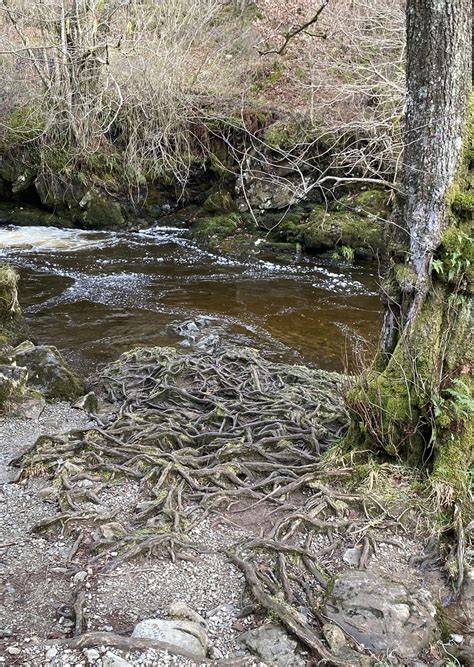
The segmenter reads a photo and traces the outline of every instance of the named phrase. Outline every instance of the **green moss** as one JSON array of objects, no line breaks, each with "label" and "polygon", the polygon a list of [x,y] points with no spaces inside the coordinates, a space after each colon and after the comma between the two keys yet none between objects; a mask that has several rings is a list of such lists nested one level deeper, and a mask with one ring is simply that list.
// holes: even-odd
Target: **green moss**
[{"label": "green moss", "polygon": [[21,310],[19,304],[17,286],[19,277],[15,270],[6,263],[0,266],[0,325],[8,323],[19,318],[21,314]]},{"label": "green moss", "polygon": [[300,124],[293,121],[282,120],[278,120],[265,129],[263,136],[263,141],[272,147],[279,148],[291,148],[305,137],[304,127]]},{"label": "green moss", "polygon": [[457,217],[471,224],[472,228],[472,214],[474,210],[474,112],[474,93],[471,93],[463,136],[462,154],[460,161],[460,167],[457,172],[455,180],[447,196],[447,202],[452,208]]},{"label": "green moss", "polygon": [[340,246],[346,246],[353,249],[358,256],[364,255],[372,256],[384,251],[384,228],[376,221],[349,211],[341,211],[329,212],[322,206],[318,206],[309,214],[308,223],[302,234],[303,242],[308,249],[318,251],[330,250]]},{"label": "green moss", "polygon": [[471,418],[458,433],[448,430],[438,439],[439,443],[435,453],[431,482],[435,487],[440,486],[444,488],[444,494],[459,499],[466,498],[467,491],[472,484],[473,464],[474,420]]},{"label": "green moss", "polygon": [[432,417],[432,385],[435,381],[441,346],[443,326],[443,290],[435,287],[414,322],[408,338],[400,340],[382,372],[378,372],[375,367],[348,393],[348,402],[356,414],[362,417],[356,421],[347,437],[356,444],[394,456],[402,456],[410,465],[419,465],[423,460],[433,424]]},{"label": "green moss", "polygon": [[235,212],[222,215],[216,215],[198,219],[191,229],[191,232],[194,238],[201,242],[215,244],[235,234],[239,225],[239,216]]},{"label": "green moss", "polygon": [[388,202],[389,198],[389,194],[385,190],[371,189],[358,193],[353,199],[353,203],[356,207],[361,209],[365,213],[383,217],[388,217],[390,211],[390,207]]},{"label": "green moss", "polygon": [[454,281],[458,284],[464,275],[467,288],[472,285],[474,276],[474,238],[472,235],[472,224],[462,222],[459,226],[456,223],[452,224],[445,230],[435,259],[433,262],[433,268],[440,278],[449,282]]},{"label": "green moss", "polygon": [[414,270],[409,264],[396,264],[393,270],[394,278],[398,287],[400,288],[402,292],[411,292],[415,287],[417,280],[416,272]]},{"label": "green moss", "polygon": [[82,217],[82,222],[85,228],[102,229],[116,229],[124,226],[125,222],[120,204],[114,201],[101,198],[102,197],[94,196],[91,201],[89,206]]},{"label": "green moss", "polygon": [[21,144],[27,141],[31,141],[42,134],[44,127],[44,120],[41,115],[39,107],[31,105],[24,105],[16,108],[11,112],[5,123],[7,129],[6,134],[6,141],[7,145]]},{"label": "green moss", "polygon": [[452,207],[455,212],[461,215],[471,214],[474,213],[474,190],[467,191],[457,191],[454,195],[452,201]]},{"label": "green moss", "polygon": [[278,61],[275,61],[271,72],[268,77],[268,83],[273,85],[279,81],[282,77],[284,72],[284,68],[282,63]]},{"label": "green moss", "polygon": [[219,190],[209,195],[203,205],[203,209],[208,213],[222,214],[226,213],[235,212],[237,209],[236,205],[233,201],[231,195],[228,191]]}]

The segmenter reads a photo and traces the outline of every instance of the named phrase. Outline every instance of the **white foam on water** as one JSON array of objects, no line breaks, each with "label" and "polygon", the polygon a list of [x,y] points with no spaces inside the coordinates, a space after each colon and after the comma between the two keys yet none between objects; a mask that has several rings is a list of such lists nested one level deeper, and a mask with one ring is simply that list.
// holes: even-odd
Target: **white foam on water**
[{"label": "white foam on water", "polygon": [[10,227],[0,228],[0,255],[9,253],[9,251],[32,252],[40,251],[55,252],[74,251],[86,248],[97,248],[117,240],[112,232],[103,233],[91,232],[82,230],[62,229],[54,227],[44,227],[26,226],[24,227]]}]

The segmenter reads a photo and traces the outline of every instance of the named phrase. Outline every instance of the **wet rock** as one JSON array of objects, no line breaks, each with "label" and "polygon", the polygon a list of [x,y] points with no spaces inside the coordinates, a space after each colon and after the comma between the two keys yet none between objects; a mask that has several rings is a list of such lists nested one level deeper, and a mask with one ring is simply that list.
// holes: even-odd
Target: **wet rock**
[{"label": "wet rock", "polygon": [[272,624],[266,624],[248,631],[240,636],[240,641],[251,651],[266,661],[281,667],[304,667],[307,661],[297,653],[297,642],[291,638],[282,627]]},{"label": "wet rock", "polygon": [[191,652],[199,656],[205,656],[207,651],[207,643],[208,641],[206,633],[201,625],[193,621],[179,620],[147,619],[137,624],[132,634],[133,637],[138,637],[158,640],[169,643]]},{"label": "wet rock", "polygon": [[25,367],[28,372],[28,385],[39,391],[47,398],[73,399],[84,393],[84,385],[80,379],[67,365],[57,347],[44,345],[36,346],[28,341],[13,349],[12,356],[17,366]]},{"label": "wet rock", "polygon": [[[248,206],[256,209],[265,210],[277,210],[286,209],[300,201],[304,193],[303,189],[296,179],[292,182],[288,179],[277,181],[279,180],[270,178],[266,179],[259,177],[255,177],[249,172],[244,174],[245,190],[245,197],[240,198],[239,205],[240,210],[246,210]],[[242,182],[239,180],[238,190],[243,192]]]},{"label": "wet rock", "polygon": [[420,589],[411,591],[406,585],[393,579],[387,575],[366,571],[348,570],[337,577],[325,601],[324,614],[328,619],[339,626],[359,643],[373,651],[395,652],[401,657],[414,657],[433,640],[436,634],[435,609],[431,596],[427,591]]}]

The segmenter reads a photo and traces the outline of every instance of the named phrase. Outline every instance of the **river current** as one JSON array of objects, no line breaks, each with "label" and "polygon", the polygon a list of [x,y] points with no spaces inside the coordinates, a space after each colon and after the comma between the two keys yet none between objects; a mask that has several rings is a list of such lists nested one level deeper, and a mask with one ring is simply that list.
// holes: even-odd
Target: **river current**
[{"label": "river current", "polygon": [[257,246],[244,257],[224,255],[204,249],[188,239],[183,229],[159,227],[140,232],[92,232],[41,227],[2,227],[0,231],[0,261],[9,261],[20,273],[20,299],[35,341],[57,345],[74,364],[90,370],[136,345],[168,345],[209,349],[224,343],[254,346],[275,358],[340,371],[350,367],[362,348],[375,343],[380,326],[381,306],[378,295],[376,266],[353,266],[314,257],[266,254]]}]

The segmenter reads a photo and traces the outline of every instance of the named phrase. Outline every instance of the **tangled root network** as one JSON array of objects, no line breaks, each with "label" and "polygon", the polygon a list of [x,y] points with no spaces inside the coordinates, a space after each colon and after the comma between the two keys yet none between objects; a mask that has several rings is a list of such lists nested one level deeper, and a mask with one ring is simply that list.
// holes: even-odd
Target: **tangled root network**
[{"label": "tangled root network", "polygon": [[[324,485],[322,481],[344,475],[344,469],[331,469],[322,454],[344,431],[349,421],[341,397],[341,375],[267,360],[251,348],[231,348],[218,354],[180,353],[170,348],[137,349],[123,355],[101,373],[101,404],[95,428],[41,439],[21,458],[22,474],[48,474],[54,478],[53,488],[61,512],[35,527],[42,531],[58,525],[78,534],[77,547],[87,532],[91,560],[107,571],[142,553],[175,559],[194,559],[204,549],[189,538],[189,530],[207,515],[216,512],[232,517],[232,512],[260,511],[266,516],[259,537],[234,545],[226,554],[244,573],[252,600],[281,619],[309,648],[338,665],[314,630],[315,616],[299,614],[302,599],[311,610],[314,591],[325,587],[328,579],[318,560],[324,550],[312,548],[314,536],[323,533],[328,541],[327,551],[333,548],[340,531],[354,531],[354,520],[347,511],[347,500],[354,497]],[[101,489],[125,482],[129,478],[138,488],[138,502],[126,527],[101,510]],[[92,487],[82,482],[87,479],[95,483]]]}]

